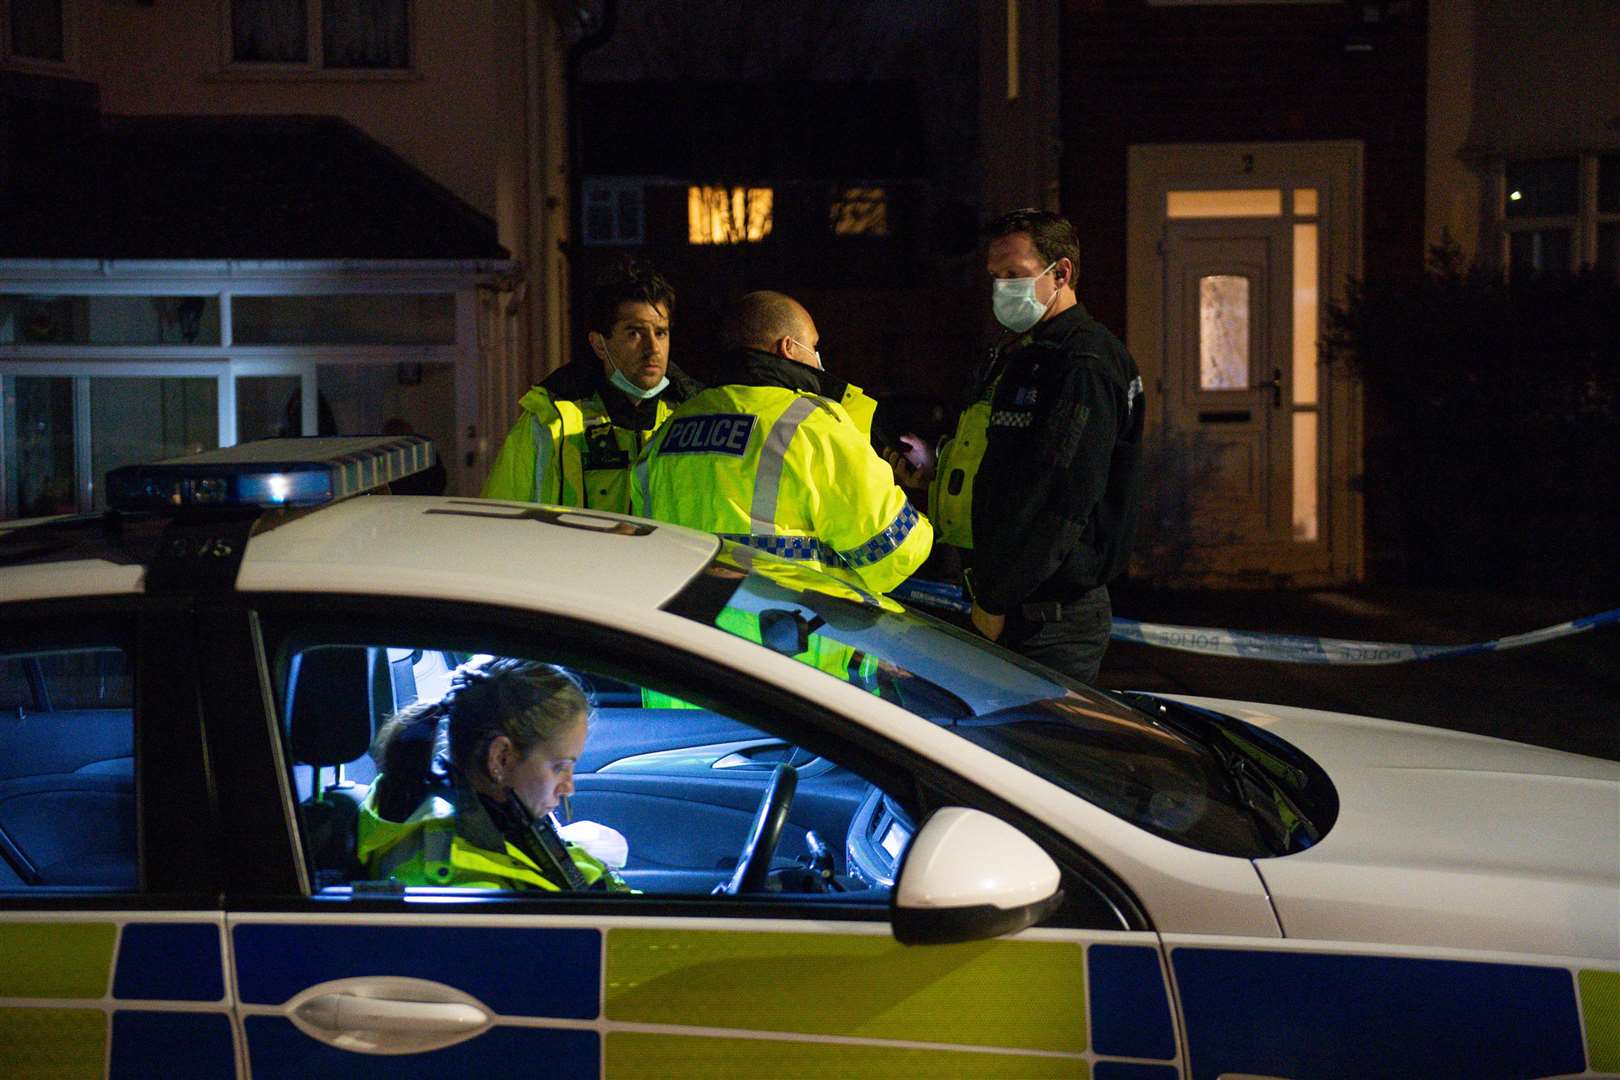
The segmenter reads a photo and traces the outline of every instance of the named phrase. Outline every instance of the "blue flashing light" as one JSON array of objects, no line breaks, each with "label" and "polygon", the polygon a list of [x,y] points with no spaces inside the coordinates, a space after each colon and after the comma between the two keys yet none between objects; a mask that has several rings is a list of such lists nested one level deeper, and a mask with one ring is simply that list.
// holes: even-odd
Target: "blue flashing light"
[{"label": "blue flashing light", "polygon": [[312,508],[368,491],[432,467],[437,458],[431,441],[418,435],[396,436],[324,437],[266,439],[161,462],[119,468],[107,473],[107,504],[117,510],[141,510],[187,508]]}]

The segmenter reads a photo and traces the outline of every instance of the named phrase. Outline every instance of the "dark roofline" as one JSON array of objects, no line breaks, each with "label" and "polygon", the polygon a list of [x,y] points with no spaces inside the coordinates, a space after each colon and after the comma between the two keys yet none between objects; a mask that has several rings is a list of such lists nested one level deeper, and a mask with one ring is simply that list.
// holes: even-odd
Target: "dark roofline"
[{"label": "dark roofline", "polygon": [[9,159],[6,187],[0,190],[0,258],[156,260],[415,261],[509,260],[493,220],[344,118],[324,115],[157,115],[109,116],[35,108],[25,102],[6,106],[16,122],[0,127],[0,156]]}]

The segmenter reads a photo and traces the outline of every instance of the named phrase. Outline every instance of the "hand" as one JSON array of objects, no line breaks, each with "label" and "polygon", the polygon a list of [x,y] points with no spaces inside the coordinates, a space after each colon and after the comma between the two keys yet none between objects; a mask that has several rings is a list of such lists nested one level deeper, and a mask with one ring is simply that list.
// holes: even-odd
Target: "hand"
[{"label": "hand", "polygon": [[906,449],[885,451],[884,457],[894,471],[896,482],[905,487],[914,488],[925,488],[934,475],[935,463],[933,451],[922,438],[912,433],[907,433],[897,437]]},{"label": "hand", "polygon": [[997,641],[1004,631],[1006,619],[1004,615],[994,615],[987,612],[975,601],[972,606],[971,613],[971,620],[975,628],[990,641]]}]

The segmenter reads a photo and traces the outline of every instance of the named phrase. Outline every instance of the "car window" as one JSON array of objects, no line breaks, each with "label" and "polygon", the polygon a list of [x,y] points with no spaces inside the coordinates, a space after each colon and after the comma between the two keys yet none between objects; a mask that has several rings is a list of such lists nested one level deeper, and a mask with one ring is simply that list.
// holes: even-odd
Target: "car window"
[{"label": "car window", "polygon": [[[369,645],[297,641],[276,661],[276,694],[306,858],[316,892],[547,891],[577,869],[591,894],[655,897],[705,897],[728,886],[749,897],[883,906],[914,826],[900,793],[883,791],[854,769],[726,712],[689,703],[675,687],[644,686],[590,666],[548,664],[549,657],[479,649],[477,640],[382,641]],[[589,710],[583,743],[569,748],[548,737],[507,766],[515,774],[537,761],[539,786],[496,785],[486,743],[459,743],[451,725],[479,715],[486,696],[511,716],[538,714],[567,698],[571,686]],[[772,852],[746,856],[772,789],[787,810]],[[541,715],[534,730],[559,730]]]},{"label": "car window", "polygon": [[134,726],[128,656],[121,648],[87,646],[51,651],[17,651],[0,655],[0,698],[6,714],[0,721],[0,892],[33,893],[50,890],[125,891],[138,887],[134,782]]},{"label": "car window", "polygon": [[849,578],[816,571],[732,544],[665,609],[755,642],[924,717],[1158,836],[1201,850],[1249,858],[1284,854],[1309,846],[1330,827],[1331,819],[1308,821],[1314,803],[1276,778],[1277,752],[1290,757],[1292,774],[1321,775],[1292,747],[1257,754],[1253,747],[1276,740],[1234,720],[1215,726],[1144,711],[986,642],[980,637],[871,593]]}]

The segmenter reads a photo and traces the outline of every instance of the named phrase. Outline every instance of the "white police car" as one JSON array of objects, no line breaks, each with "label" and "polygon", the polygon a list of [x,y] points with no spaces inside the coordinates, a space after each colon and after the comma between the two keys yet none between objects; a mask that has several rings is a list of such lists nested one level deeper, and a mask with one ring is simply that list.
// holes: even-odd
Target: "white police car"
[{"label": "white police car", "polygon": [[[0,527],[0,1072],[9,1077],[890,1077],[1534,1077],[1620,1074],[1620,769],[1613,763],[1451,732],[1283,707],[1098,694],[841,581],[691,531],[606,515],[479,500],[366,495],[299,510],[426,462],[426,445],[406,440],[299,440],[307,468],[268,442],[115,477],[115,505],[179,505]],[[571,811],[623,833],[634,895],[410,889],[359,880],[345,811],[372,776],[365,750],[378,721],[399,706],[443,691],[449,671],[494,655],[562,663],[594,689],[597,708]],[[747,846],[757,888],[715,897]]]}]

